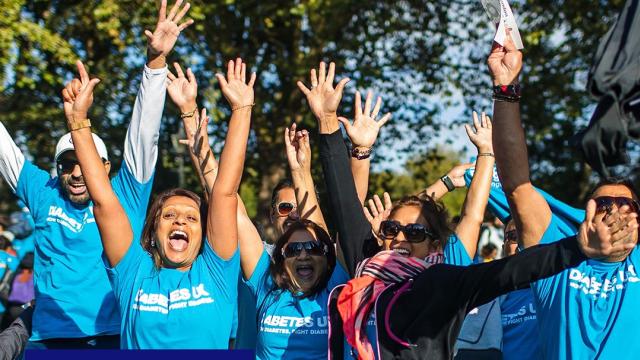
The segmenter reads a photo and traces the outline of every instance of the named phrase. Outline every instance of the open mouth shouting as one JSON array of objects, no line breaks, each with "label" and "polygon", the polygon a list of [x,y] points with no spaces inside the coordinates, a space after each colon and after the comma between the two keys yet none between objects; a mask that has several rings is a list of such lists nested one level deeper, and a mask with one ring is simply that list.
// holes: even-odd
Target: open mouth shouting
[{"label": "open mouth shouting", "polygon": [[297,276],[300,280],[306,281],[310,281],[313,280],[314,274],[314,268],[312,264],[310,263],[300,263],[302,264],[297,264],[295,267],[295,272]]},{"label": "open mouth shouting", "polygon": [[87,190],[86,185],[84,182],[69,182],[68,185],[69,192],[73,195],[80,195],[84,194]]},{"label": "open mouth shouting", "polygon": [[169,235],[169,245],[172,250],[176,251],[181,252],[186,250],[189,242],[189,239],[187,233],[181,230],[173,230]]}]

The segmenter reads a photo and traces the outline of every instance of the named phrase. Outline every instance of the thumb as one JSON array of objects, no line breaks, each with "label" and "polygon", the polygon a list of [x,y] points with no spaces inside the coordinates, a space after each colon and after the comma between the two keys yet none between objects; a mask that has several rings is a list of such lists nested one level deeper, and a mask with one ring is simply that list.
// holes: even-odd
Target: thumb
[{"label": "thumb", "polygon": [[594,220],[596,212],[596,202],[592,199],[590,199],[587,204],[585,218],[585,222],[589,225],[594,222]]},{"label": "thumb", "polygon": [[351,128],[351,124],[349,120],[347,118],[343,117],[338,117],[338,121],[342,123],[346,131],[349,132],[350,128]]},{"label": "thumb", "polygon": [[350,80],[349,78],[344,78],[340,80],[340,81],[337,85],[335,89],[337,90],[335,91],[341,94],[345,86]]},{"label": "thumb", "polygon": [[145,29],[144,34],[147,38],[150,42],[151,41],[153,37],[153,33],[151,31],[147,30],[146,31]]},{"label": "thumb", "polygon": [[94,88],[101,80],[97,78],[95,78],[90,80],[85,89],[87,90],[85,91],[93,92]]}]

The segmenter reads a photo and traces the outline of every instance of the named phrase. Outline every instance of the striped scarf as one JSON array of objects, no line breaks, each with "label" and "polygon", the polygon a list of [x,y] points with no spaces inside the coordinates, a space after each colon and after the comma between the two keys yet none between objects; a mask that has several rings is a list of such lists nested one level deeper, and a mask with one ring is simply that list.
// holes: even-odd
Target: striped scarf
[{"label": "striped scarf", "polygon": [[337,307],[343,322],[343,331],[348,343],[357,349],[359,359],[375,359],[371,344],[366,335],[366,325],[376,300],[383,290],[390,285],[401,283],[416,276],[433,264],[414,257],[406,257],[398,254],[393,251],[383,251],[370,258],[366,259],[359,264],[356,270],[356,277],[347,283],[338,298]]}]

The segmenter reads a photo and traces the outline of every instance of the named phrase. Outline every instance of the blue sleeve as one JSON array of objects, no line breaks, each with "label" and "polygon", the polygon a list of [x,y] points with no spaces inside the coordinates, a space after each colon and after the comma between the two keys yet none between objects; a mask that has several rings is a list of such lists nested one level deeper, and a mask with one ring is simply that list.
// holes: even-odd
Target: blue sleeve
[{"label": "blue sleeve", "polygon": [[238,284],[237,278],[238,280],[240,269],[240,257],[238,249],[229,260],[225,260],[218,256],[213,249],[206,238],[204,238],[204,249],[201,256],[209,271],[212,280],[221,291],[223,295],[228,302],[237,302]]},{"label": "blue sleeve", "polygon": [[261,304],[273,286],[271,279],[269,268],[271,260],[267,252],[264,250],[250,278],[244,281],[248,286],[251,292],[256,298],[256,303]]},{"label": "blue sleeve", "polygon": [[473,260],[469,256],[462,242],[456,234],[452,234],[449,238],[444,248],[444,263],[446,264],[460,266],[467,266],[472,264]]},{"label": "blue sleeve", "polygon": [[117,299],[128,299],[132,296],[133,287],[136,275],[141,267],[141,264],[145,259],[151,263],[153,262],[150,256],[142,247],[139,241],[133,240],[126,254],[115,267],[110,267],[107,258],[103,255],[103,260],[106,266],[108,276]]},{"label": "blue sleeve", "polygon": [[540,244],[547,244],[555,242],[563,239],[569,236],[575,235],[575,231],[570,234],[564,234],[567,232],[563,230],[562,221],[554,214],[552,214],[551,220],[545,232],[540,240]]},{"label": "blue sleeve", "polygon": [[14,256],[10,255],[9,256],[7,259],[7,266],[10,271],[14,272],[18,269],[20,262],[18,258]]},{"label": "blue sleeve", "polygon": [[139,238],[141,234],[144,222],[153,184],[153,176],[144,184],[137,181],[124,162],[122,167],[116,176],[112,178],[111,183],[114,191],[125,211],[131,223],[132,228],[134,232],[134,239]]},{"label": "blue sleeve", "polygon": [[337,262],[332,274],[328,282],[327,286],[328,290],[332,290],[335,287],[346,283],[350,280],[349,276],[347,272],[339,262]]},{"label": "blue sleeve", "polygon": [[[20,173],[16,189],[16,194],[19,199],[24,202],[29,209],[35,219],[37,219],[48,214],[41,214],[42,209],[40,200],[43,193],[43,189],[47,186],[50,181],[58,181],[51,178],[47,172],[37,167],[29,161],[25,161],[25,162]],[[48,212],[48,208],[43,210]]]}]

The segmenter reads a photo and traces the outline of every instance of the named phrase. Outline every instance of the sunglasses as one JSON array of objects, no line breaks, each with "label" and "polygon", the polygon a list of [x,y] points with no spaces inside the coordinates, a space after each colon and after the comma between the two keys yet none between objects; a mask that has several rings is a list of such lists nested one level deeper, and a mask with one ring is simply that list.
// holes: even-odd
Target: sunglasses
[{"label": "sunglasses", "polygon": [[289,215],[290,213],[296,209],[296,205],[292,203],[288,202],[281,202],[277,204],[276,209],[279,217],[285,217]]},{"label": "sunglasses", "polygon": [[59,173],[63,173],[72,172],[75,167],[75,166],[79,164],[77,160],[63,159],[57,161],[57,169]]},{"label": "sunglasses", "polygon": [[315,256],[323,256],[327,255],[328,251],[327,245],[323,244],[318,241],[308,241],[304,242],[289,242],[286,246],[282,248],[282,255],[287,258],[297,257],[301,254],[303,249],[305,250],[308,255]]},{"label": "sunglasses", "polygon": [[399,222],[392,220],[384,220],[380,226],[380,236],[385,239],[390,240],[396,238],[399,233],[402,232],[408,242],[415,243],[419,243],[425,241],[427,237],[431,240],[437,239],[436,238],[435,234],[425,227],[424,225],[416,223],[408,224],[403,226]]},{"label": "sunglasses", "polygon": [[596,213],[602,213],[604,212],[609,213],[612,209],[614,205],[618,208],[626,205],[635,212],[639,212],[640,206],[637,201],[631,198],[625,197],[601,196],[594,199],[596,203]]},{"label": "sunglasses", "polygon": [[517,242],[518,238],[517,234],[517,230],[514,229],[514,230],[507,231],[504,235],[504,242]]}]

